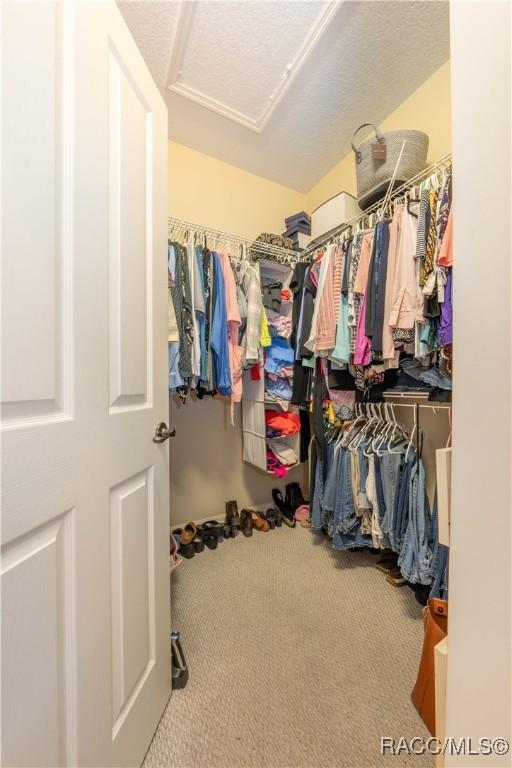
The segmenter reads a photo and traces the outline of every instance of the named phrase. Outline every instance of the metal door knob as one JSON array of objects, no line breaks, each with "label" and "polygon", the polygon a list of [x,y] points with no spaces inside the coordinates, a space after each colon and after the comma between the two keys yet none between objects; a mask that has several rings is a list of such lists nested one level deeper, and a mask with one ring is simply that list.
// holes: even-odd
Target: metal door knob
[{"label": "metal door knob", "polygon": [[174,429],[171,431],[164,422],[160,422],[157,426],[152,440],[156,443],[160,443],[165,442],[169,438],[175,436],[176,430]]}]

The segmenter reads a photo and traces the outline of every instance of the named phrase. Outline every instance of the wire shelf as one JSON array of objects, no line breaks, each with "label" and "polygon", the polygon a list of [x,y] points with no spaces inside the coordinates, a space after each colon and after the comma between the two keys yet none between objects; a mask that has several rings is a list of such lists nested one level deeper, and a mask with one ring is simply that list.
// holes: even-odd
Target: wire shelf
[{"label": "wire shelf", "polygon": [[[343,223],[311,242],[308,246],[301,254],[304,260],[309,260],[313,258],[316,251],[321,248],[337,239],[342,233],[358,224],[362,224],[381,209],[383,200],[381,200],[366,209],[360,214],[347,222]],[[436,172],[451,164],[452,155],[449,153],[437,161],[431,164],[406,182],[394,189],[389,198],[388,203],[397,200],[414,187],[419,185],[423,181],[436,174]]]},{"label": "wire shelf", "polygon": [[193,236],[197,245],[205,245],[214,249],[222,245],[228,248],[232,257],[242,258],[244,254],[251,259],[262,258],[268,258],[279,263],[291,265],[303,260],[303,253],[284,248],[257,240],[253,240],[235,235],[231,233],[197,224],[189,221],[169,216],[168,222],[169,236],[182,237],[186,240]]}]

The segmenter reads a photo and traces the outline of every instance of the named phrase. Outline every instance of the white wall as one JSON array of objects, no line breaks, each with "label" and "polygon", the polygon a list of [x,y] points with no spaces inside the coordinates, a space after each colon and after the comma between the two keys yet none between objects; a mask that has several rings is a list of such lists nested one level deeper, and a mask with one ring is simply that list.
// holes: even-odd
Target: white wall
[{"label": "white wall", "polygon": [[224,519],[226,500],[237,499],[240,510],[245,506],[265,504],[272,506],[271,490],[275,487],[283,490],[287,482],[299,481],[306,496],[307,478],[306,464],[291,470],[285,479],[280,480],[242,461],[241,405],[236,405],[234,410],[235,428],[230,425],[230,407],[218,401],[204,400],[182,406],[172,398],[170,413],[171,424],[176,430],[176,438],[170,440],[171,525],[175,526],[187,521],[208,518]]},{"label": "white wall", "polygon": [[[452,127],[454,178],[455,224],[453,462],[452,507],[446,734],[453,737],[511,737],[511,498],[510,487],[511,459],[511,323],[510,226],[511,202],[511,11],[509,2],[451,2]],[[502,757],[447,756],[446,765],[512,765],[512,752]]]}]

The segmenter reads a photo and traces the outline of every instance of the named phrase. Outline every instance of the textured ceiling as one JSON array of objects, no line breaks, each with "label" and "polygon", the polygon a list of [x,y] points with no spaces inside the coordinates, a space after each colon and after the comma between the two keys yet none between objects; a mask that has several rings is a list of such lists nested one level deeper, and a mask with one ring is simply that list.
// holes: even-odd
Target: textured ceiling
[{"label": "textured ceiling", "polygon": [[303,192],[308,191],[350,148],[350,138],[355,127],[362,122],[382,120],[449,58],[448,2],[377,0],[317,2],[260,0],[164,2],[121,0],[117,2],[168,106],[171,139]]}]

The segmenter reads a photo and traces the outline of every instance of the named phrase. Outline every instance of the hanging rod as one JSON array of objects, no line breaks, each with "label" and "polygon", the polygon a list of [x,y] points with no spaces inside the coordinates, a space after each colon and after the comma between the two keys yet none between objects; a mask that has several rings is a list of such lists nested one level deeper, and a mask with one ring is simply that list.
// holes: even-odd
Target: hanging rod
[{"label": "hanging rod", "polygon": [[253,258],[267,258],[285,264],[294,264],[299,261],[303,260],[303,253],[267,243],[242,237],[220,230],[204,226],[185,220],[169,216],[168,221],[169,234],[178,232],[197,235],[201,238],[209,238],[228,245],[246,248],[249,256]]},{"label": "hanging rod", "polygon": [[[303,260],[308,260],[312,258],[317,250],[323,246],[328,244],[348,229],[361,222],[379,210],[382,205],[383,200],[380,200],[347,222],[341,224],[318,238],[307,247],[301,254]],[[437,161],[431,164],[407,181],[402,184],[393,191],[388,202],[398,198],[413,187],[435,174],[437,170],[451,163],[452,155],[450,152]]]},{"label": "hanging rod", "polygon": [[390,403],[393,407],[395,406],[404,408],[415,408],[432,410],[436,412],[443,410],[448,410],[452,407],[452,403],[431,401],[427,404],[394,402]]}]

